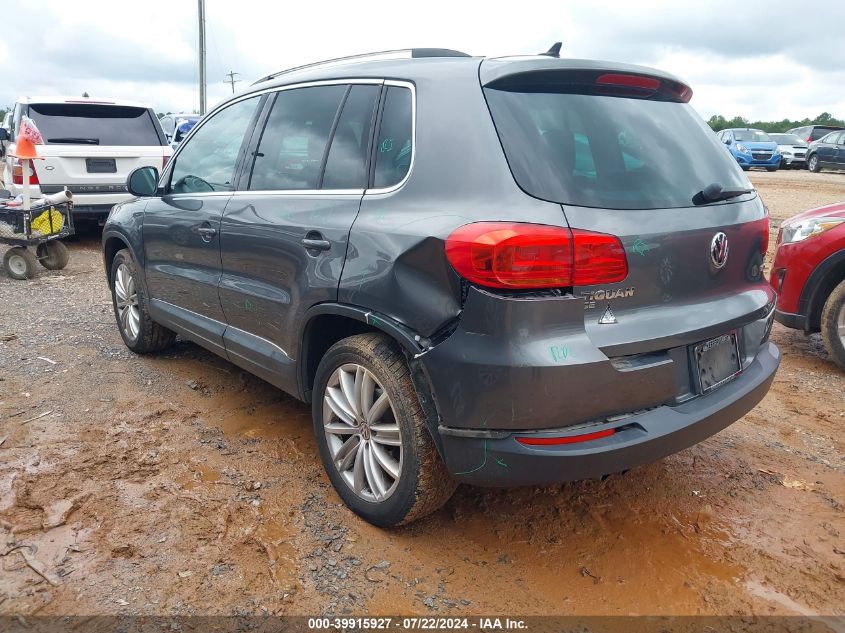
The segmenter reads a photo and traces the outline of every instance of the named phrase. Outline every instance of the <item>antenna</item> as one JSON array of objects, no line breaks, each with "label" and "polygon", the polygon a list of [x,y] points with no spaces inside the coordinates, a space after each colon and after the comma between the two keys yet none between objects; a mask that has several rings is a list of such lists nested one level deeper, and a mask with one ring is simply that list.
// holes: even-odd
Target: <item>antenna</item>
[{"label": "antenna", "polygon": [[560,57],[560,51],[562,46],[562,42],[555,42],[549,49],[549,50],[543,53],[539,55],[558,58]]}]

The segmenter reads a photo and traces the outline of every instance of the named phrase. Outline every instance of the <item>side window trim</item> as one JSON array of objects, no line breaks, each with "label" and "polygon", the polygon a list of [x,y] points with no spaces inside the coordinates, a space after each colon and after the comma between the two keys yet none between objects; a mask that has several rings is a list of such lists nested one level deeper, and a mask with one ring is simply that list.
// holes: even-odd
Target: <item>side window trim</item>
[{"label": "side window trim", "polygon": [[374,129],[375,137],[371,146],[374,153],[377,145],[375,141],[378,137],[382,122],[383,108],[387,93],[387,87],[392,86],[410,89],[411,97],[411,158],[407,172],[399,182],[389,187],[381,188],[374,188],[375,154],[371,154],[371,180],[368,180],[368,187],[365,191],[365,195],[388,193],[398,190],[408,181],[413,171],[416,159],[417,149],[417,98],[415,85],[411,81],[385,80],[378,108],[378,117]]},{"label": "side window trim", "polygon": [[274,106],[278,92],[270,92],[264,95],[263,100],[257,110],[257,115],[253,123],[249,141],[246,145],[243,155],[236,164],[236,175],[234,192],[244,191],[248,189],[256,157],[256,153],[264,133],[269,116]]},{"label": "side window trim", "polygon": [[[309,190],[301,189],[279,190],[248,190],[255,161],[255,154],[262,138],[277,96],[287,90],[328,85],[345,85],[347,88],[334,119],[322,161],[318,185],[322,185],[328,158],[337,125],[352,87],[356,85],[370,85],[379,86],[380,90],[377,107],[373,109],[370,134],[370,149],[373,149],[381,113],[382,101],[386,92],[384,85],[396,85],[411,89],[413,102],[414,91],[411,82],[386,81],[380,78],[363,79],[349,78],[344,79],[307,82],[271,88],[265,91],[266,100],[255,125],[251,140],[244,154],[245,158],[237,177],[234,193],[248,193],[252,195],[281,194],[297,195],[338,193],[339,194],[364,193],[368,188],[351,190],[347,189],[317,189]],[[367,175],[369,188],[374,161],[368,151]],[[412,117],[415,112],[415,103],[412,109]]]}]

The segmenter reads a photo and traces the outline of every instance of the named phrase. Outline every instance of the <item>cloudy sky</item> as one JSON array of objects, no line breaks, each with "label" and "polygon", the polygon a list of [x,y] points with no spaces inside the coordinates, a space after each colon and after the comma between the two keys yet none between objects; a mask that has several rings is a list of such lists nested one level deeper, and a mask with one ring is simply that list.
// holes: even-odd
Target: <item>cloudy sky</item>
[{"label": "cloudy sky", "polygon": [[[826,111],[845,118],[845,3],[841,0],[765,1],[638,1],[472,2],[426,0],[422,3],[319,0],[297,3],[267,0],[207,0],[208,107],[231,93],[224,76],[230,69],[240,73],[239,90],[265,73],[308,62],[355,53],[411,47],[446,47],[484,56],[543,52],[556,40],[563,40],[565,56],[614,60],[655,66],[683,77],[694,89],[693,105],[705,119],[715,113],[752,119],[800,119]],[[191,111],[198,108],[196,0],[146,0],[140,3],[120,0],[33,0],[15,3],[14,15],[4,11],[7,27],[0,43],[0,106],[11,106],[19,95],[60,94],[139,99],[160,111]]]}]

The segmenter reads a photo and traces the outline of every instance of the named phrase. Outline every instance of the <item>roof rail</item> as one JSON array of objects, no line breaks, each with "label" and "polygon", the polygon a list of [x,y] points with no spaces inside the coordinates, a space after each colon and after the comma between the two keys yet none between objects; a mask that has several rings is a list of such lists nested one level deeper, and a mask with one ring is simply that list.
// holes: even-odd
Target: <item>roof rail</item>
[{"label": "roof rail", "polygon": [[443,57],[470,57],[470,55],[456,50],[437,48],[417,48],[413,49],[402,49],[346,56],[312,63],[286,69],[273,73],[255,81],[251,86],[268,81],[284,74],[311,68],[328,67],[358,62],[418,58]]}]

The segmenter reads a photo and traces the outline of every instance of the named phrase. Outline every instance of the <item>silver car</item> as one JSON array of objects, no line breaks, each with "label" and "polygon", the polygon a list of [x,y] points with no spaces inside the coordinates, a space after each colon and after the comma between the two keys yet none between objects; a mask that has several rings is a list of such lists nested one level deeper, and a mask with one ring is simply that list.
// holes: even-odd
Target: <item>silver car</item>
[{"label": "silver car", "polygon": [[808,144],[795,134],[787,133],[770,133],[769,137],[778,144],[778,150],[782,157],[780,167],[782,169],[790,168],[797,169],[806,169],[806,155],[808,148]]}]

